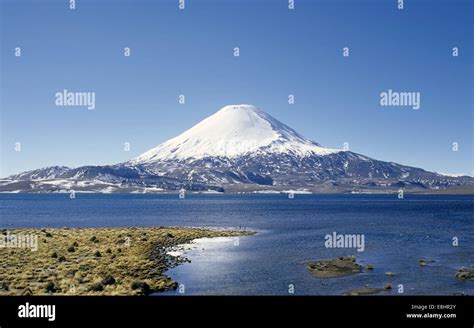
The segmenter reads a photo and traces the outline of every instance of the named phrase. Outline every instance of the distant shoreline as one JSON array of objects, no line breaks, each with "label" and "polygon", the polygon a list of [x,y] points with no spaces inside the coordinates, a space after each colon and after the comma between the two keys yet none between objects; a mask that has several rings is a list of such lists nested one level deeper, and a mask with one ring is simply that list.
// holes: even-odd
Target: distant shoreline
[{"label": "distant shoreline", "polygon": [[[337,191],[318,191],[300,190],[296,189],[292,191],[294,195],[397,195],[398,190],[372,191],[363,190]],[[234,191],[221,192],[217,191],[186,191],[186,194],[223,195],[240,195],[263,194],[286,195],[290,194],[292,190],[263,190],[241,191]],[[405,195],[474,195],[474,189],[442,189],[436,190],[403,190]],[[79,194],[89,194],[112,195],[116,194],[121,195],[140,195],[144,194],[155,195],[175,195],[179,194],[179,190],[148,191],[142,192],[132,192],[122,191],[106,192],[88,191],[74,190],[74,193]],[[67,194],[73,192],[69,190],[62,190],[58,191],[4,191],[0,191],[0,194],[39,194],[43,195],[48,194]]]}]

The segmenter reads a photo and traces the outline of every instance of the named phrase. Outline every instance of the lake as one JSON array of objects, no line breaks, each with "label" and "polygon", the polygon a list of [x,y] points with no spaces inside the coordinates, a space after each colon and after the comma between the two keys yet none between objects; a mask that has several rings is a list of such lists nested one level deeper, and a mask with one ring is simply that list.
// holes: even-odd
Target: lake
[{"label": "lake", "polygon": [[[177,226],[231,228],[239,228],[256,231],[257,235],[227,239],[205,240],[189,246],[184,254],[192,261],[169,270],[167,274],[181,284],[181,289],[163,295],[199,294],[212,295],[288,295],[290,291],[298,295],[339,295],[347,291],[365,286],[378,287],[390,282],[393,289],[381,294],[396,295],[400,289],[405,295],[449,295],[460,292],[474,295],[474,282],[457,280],[454,276],[458,267],[474,265],[474,195],[407,195],[401,200],[395,195],[297,195],[292,199],[282,194],[188,194],[185,199],[179,199],[177,194],[76,194],[76,199],[70,199],[68,194],[0,194],[0,228],[9,228],[164,226]],[[326,279],[314,279],[305,267],[305,261],[332,258],[344,255],[355,255],[361,265],[373,264],[373,271],[345,277]],[[325,248],[325,235],[335,233],[364,235],[364,251],[358,252],[356,248]],[[430,261],[427,266],[421,267],[418,262],[421,257]],[[395,276],[386,276],[387,271],[394,272]],[[453,245],[453,237],[459,241],[457,246]]]}]

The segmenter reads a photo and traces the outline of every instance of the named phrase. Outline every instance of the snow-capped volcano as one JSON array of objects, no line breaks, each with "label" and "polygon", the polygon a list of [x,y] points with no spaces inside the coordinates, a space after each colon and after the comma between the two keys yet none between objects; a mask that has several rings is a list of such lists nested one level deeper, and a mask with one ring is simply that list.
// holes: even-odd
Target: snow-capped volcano
[{"label": "snow-capped volcano", "polygon": [[147,164],[158,161],[167,160],[200,159],[208,157],[216,157],[233,158],[257,152],[263,152],[275,154],[286,153],[299,156],[318,155],[326,155],[339,151],[322,147],[318,144],[302,136],[286,125],[252,105],[227,105],[214,114],[208,117],[180,135],[165,142],[135,158],[129,163],[136,164]]},{"label": "snow-capped volcano", "polygon": [[126,192],[146,192],[183,189],[189,190],[250,191],[266,190],[281,191],[292,189],[301,189],[317,192],[392,192],[401,189],[427,190],[436,189],[474,189],[474,178],[466,176],[452,177],[400,164],[373,159],[363,155],[347,151],[326,148],[300,135],[296,131],[252,105],[230,105],[224,107],[188,130],[131,160],[113,165],[71,168],[56,166],[25,172],[0,180],[0,192],[40,192],[63,191]]}]

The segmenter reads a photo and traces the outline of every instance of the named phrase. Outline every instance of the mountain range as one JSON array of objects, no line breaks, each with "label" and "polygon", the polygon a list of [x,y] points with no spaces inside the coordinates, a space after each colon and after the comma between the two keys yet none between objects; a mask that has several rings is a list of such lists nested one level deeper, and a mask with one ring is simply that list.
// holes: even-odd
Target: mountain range
[{"label": "mountain range", "polygon": [[72,167],[53,166],[25,172],[0,179],[0,192],[68,192],[72,190],[82,192],[156,192],[178,190],[209,192],[353,192],[383,193],[404,190],[427,192],[442,190],[474,190],[474,178],[467,176],[449,176],[395,163],[378,160],[350,151],[326,148],[315,142],[304,137],[288,126],[252,105],[228,105],[186,131],[131,160],[113,165]]}]

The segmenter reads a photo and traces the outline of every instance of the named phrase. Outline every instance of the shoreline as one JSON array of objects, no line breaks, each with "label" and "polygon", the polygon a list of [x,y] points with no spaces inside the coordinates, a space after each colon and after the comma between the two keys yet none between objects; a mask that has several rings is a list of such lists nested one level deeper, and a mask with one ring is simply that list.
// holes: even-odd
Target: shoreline
[{"label": "shoreline", "polygon": [[241,230],[168,227],[128,227],[126,228],[97,228],[3,229],[2,234],[19,241],[21,236],[30,237],[25,240],[33,243],[36,238],[36,247],[24,247],[29,244],[18,244],[19,247],[0,247],[0,277],[0,295],[144,295],[176,289],[178,284],[163,272],[188,261],[185,257],[176,257],[167,253],[175,247],[202,238],[252,236],[255,232]]},{"label": "shoreline", "polygon": [[[295,195],[383,195],[398,195],[400,189],[371,191],[369,190],[324,190],[313,191],[305,189],[279,190],[264,189],[260,190],[244,190],[238,191],[234,190],[226,191],[216,191],[212,190],[206,191],[186,191],[186,194],[197,195],[284,195],[286,196],[291,193]],[[457,196],[470,196],[474,195],[474,189],[433,189],[429,190],[411,189],[403,189],[405,195],[423,195],[444,196],[448,195]],[[178,195],[180,190],[149,190],[145,192],[125,191],[117,191],[107,192],[79,190],[74,190],[74,194],[87,194],[110,195]],[[32,194],[41,195],[70,194],[73,190],[38,191],[8,191],[0,190],[0,195],[34,195]]]}]

